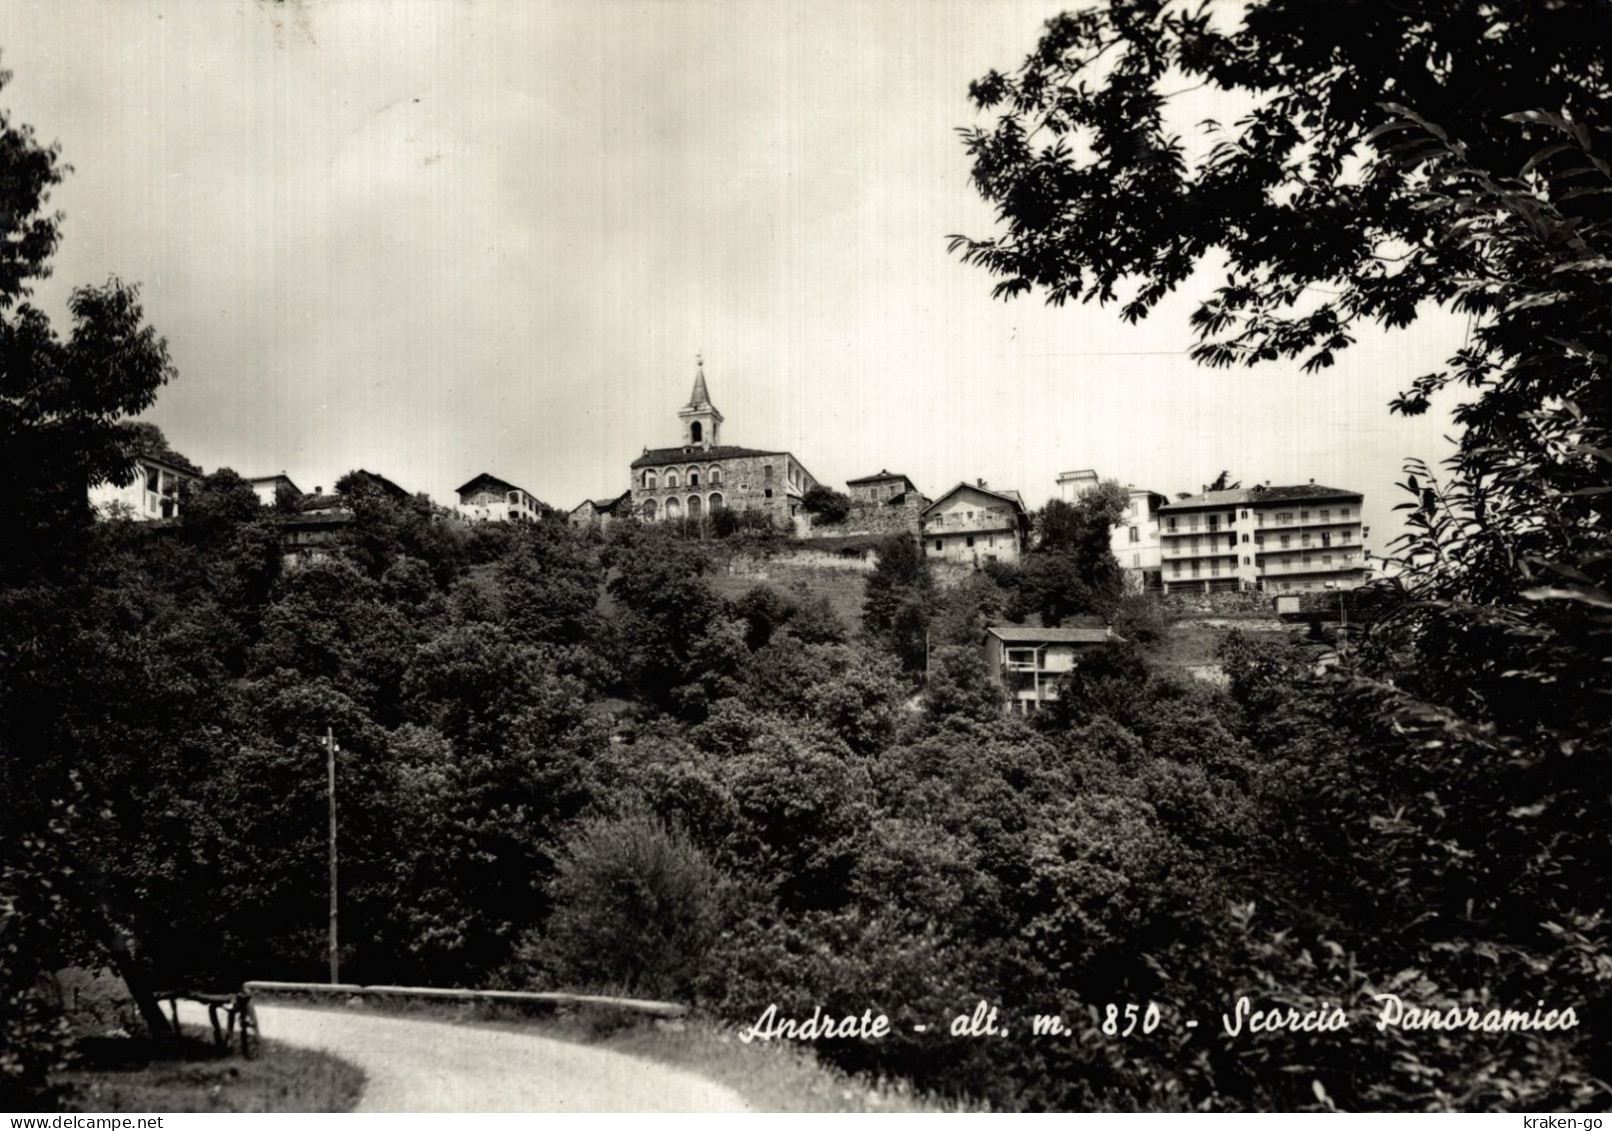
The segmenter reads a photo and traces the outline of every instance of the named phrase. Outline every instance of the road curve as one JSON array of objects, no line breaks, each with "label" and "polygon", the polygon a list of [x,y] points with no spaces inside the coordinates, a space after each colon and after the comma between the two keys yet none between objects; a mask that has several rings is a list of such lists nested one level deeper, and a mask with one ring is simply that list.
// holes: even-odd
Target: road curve
[{"label": "road curve", "polygon": [[[367,1077],[357,1112],[743,1112],[754,1110],[736,1093],[688,1072],[603,1049],[518,1032],[474,1025],[400,1018],[353,1010],[257,1005],[262,1033],[269,1040],[333,1053],[360,1068]],[[180,1008],[185,1026],[207,1028],[205,1010]]]}]

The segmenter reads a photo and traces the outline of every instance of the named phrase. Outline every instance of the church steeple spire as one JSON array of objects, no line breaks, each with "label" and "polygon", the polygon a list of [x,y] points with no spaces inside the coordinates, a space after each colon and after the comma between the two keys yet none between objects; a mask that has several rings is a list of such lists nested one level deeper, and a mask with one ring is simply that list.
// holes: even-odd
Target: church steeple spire
[{"label": "church steeple spire", "polygon": [[710,401],[703,366],[703,356],[696,355],[696,375],[690,401],[678,414],[683,423],[683,446],[688,447],[700,447],[707,450],[719,444],[718,434],[723,417]]},{"label": "church steeple spire", "polygon": [[703,358],[701,354],[696,354],[696,374],[692,394],[688,404],[688,408],[699,408],[709,406],[710,402],[703,366]]}]

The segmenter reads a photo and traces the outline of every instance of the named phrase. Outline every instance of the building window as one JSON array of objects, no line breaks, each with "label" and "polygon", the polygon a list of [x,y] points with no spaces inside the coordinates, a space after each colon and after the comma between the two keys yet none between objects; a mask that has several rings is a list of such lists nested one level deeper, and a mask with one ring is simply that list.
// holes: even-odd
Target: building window
[{"label": "building window", "polygon": [[1140,539],[1139,527],[1133,525],[1129,527],[1129,543],[1138,543]]},{"label": "building window", "polygon": [[1276,516],[1276,525],[1291,525],[1293,522],[1293,516],[1292,512],[1279,512]]},{"label": "building window", "polygon": [[1173,534],[1177,528],[1177,522],[1174,517],[1170,517],[1165,520],[1166,524],[1166,529]]},{"label": "building window", "polygon": [[1330,522],[1330,509],[1320,509],[1318,513],[1320,522],[1325,523]]},{"label": "building window", "polygon": [[665,478],[665,486],[669,489],[674,489],[680,486],[680,480],[677,471],[667,471]]},{"label": "building window", "polygon": [[1329,554],[1322,554],[1322,565],[1332,565],[1332,556]]},{"label": "building window", "polygon": [[665,501],[665,518],[670,521],[680,519],[682,512],[681,504],[678,499],[674,498],[670,498]]},{"label": "building window", "polygon": [[1248,543],[1251,537],[1246,533],[1241,535],[1244,545]]},{"label": "building window", "polygon": [[1340,509],[1340,518],[1345,520],[1350,518],[1351,514],[1351,507],[1344,507]]},{"label": "building window", "polygon": [[700,474],[697,470],[689,472],[688,483],[689,487],[698,487],[700,484]]},{"label": "building window", "polygon": [[773,469],[772,465],[764,465],[764,481],[771,482],[773,478]]},{"label": "building window", "polygon": [[702,442],[702,424],[698,421],[693,421],[690,426],[690,433],[692,442],[697,444]]},{"label": "building window", "polygon": [[934,543],[934,548],[936,552],[940,552],[942,549],[942,541],[937,539]]},{"label": "building window", "polygon": [[693,495],[688,498],[687,502],[688,514],[690,518],[699,518],[702,513],[703,500],[697,495]]},{"label": "building window", "polygon": [[1171,561],[1172,575],[1179,576],[1181,572],[1181,563],[1179,560]]},{"label": "building window", "polygon": [[1247,556],[1243,556],[1243,563],[1245,566],[1251,564],[1251,558]]},{"label": "building window", "polygon": [[720,486],[722,482],[722,476],[720,467],[713,467],[709,469],[709,483],[713,486]]},{"label": "building window", "polygon": [[713,493],[709,499],[709,509],[713,514],[723,509],[724,504],[724,500],[721,493]]},{"label": "building window", "polygon": [[642,505],[642,513],[645,519],[651,521],[655,521],[657,517],[657,502],[653,499],[646,499]]},{"label": "building window", "polygon": [[773,496],[773,490],[770,488],[766,488],[764,491],[764,497],[770,500]]},{"label": "building window", "polygon": [[969,535],[966,539],[966,543],[968,547],[972,548],[975,544],[975,540],[973,536]]},{"label": "building window", "polygon": [[1140,568],[1140,557],[1139,553],[1133,553],[1133,568]]},{"label": "building window", "polygon": [[1301,534],[1301,546],[1308,547],[1311,542],[1311,536],[1308,532]]},{"label": "building window", "polygon": [[1310,516],[1310,510],[1301,510],[1300,515],[1301,521],[1309,522]]},{"label": "building window", "polygon": [[1291,536],[1286,534],[1280,535],[1280,544],[1281,548],[1286,549],[1290,546]]},{"label": "building window", "polygon": [[642,478],[642,486],[646,489],[657,489],[657,474],[653,471],[644,471]]}]

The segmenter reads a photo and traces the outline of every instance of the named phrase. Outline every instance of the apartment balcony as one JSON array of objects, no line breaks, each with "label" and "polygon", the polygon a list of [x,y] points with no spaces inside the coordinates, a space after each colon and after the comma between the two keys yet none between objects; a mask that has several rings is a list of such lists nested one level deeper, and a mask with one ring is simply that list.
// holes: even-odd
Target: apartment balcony
[{"label": "apartment balcony", "polygon": [[1195,548],[1188,544],[1167,544],[1161,548],[1161,555],[1164,561],[1187,560],[1198,558],[1234,557],[1240,552],[1235,545],[1228,545],[1225,540],[1226,535],[1221,535],[1220,545],[1210,546],[1201,544]]},{"label": "apartment balcony", "polygon": [[[1212,535],[1222,535],[1233,532],[1238,528],[1236,523],[1223,520],[1215,524],[1201,523],[1195,525],[1178,521],[1178,526],[1173,530],[1161,524],[1160,536],[1164,538],[1175,538]],[[1249,524],[1245,521],[1242,525],[1245,529]]]},{"label": "apartment balcony", "polygon": [[1277,576],[1299,574],[1330,573],[1360,570],[1367,568],[1366,559],[1361,555],[1334,555],[1332,562],[1324,563],[1314,554],[1307,565],[1302,561],[1265,562],[1256,561],[1256,569],[1260,576]]},{"label": "apartment balcony", "polygon": [[1295,519],[1288,523],[1278,523],[1274,521],[1260,521],[1258,516],[1245,522],[1243,528],[1266,532],[1280,532],[1307,531],[1340,527],[1360,527],[1364,517],[1357,512],[1348,518],[1335,516],[1324,519],[1314,515],[1308,520]]},{"label": "apartment balcony", "polygon": [[1350,552],[1357,553],[1363,551],[1364,543],[1358,539],[1351,541],[1342,541],[1335,539],[1325,543],[1313,539],[1307,545],[1298,539],[1293,539],[1291,544],[1285,547],[1280,545],[1273,539],[1267,539],[1263,545],[1253,544],[1253,552],[1258,556],[1301,553],[1325,553]]}]

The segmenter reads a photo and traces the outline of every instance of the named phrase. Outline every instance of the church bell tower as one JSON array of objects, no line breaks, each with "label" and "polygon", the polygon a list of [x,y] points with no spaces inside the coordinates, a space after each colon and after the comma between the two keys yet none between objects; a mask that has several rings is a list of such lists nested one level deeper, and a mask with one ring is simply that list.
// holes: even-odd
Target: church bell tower
[{"label": "church bell tower", "polygon": [[710,401],[703,369],[703,358],[697,355],[695,380],[690,401],[678,414],[683,424],[683,446],[709,449],[719,445],[719,429],[724,417]]}]

